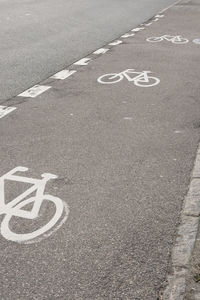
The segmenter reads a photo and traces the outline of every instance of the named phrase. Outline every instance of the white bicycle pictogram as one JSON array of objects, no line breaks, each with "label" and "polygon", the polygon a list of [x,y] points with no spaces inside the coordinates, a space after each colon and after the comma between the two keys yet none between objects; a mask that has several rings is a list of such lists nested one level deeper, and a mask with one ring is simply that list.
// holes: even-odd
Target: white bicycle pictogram
[{"label": "white bicycle pictogram", "polygon": [[[16,172],[24,172],[28,170],[28,168],[19,166],[0,177],[0,214],[4,215],[1,225],[1,233],[4,238],[11,241],[18,242],[25,242],[34,240],[45,233],[49,236],[53,232],[46,233],[55,226],[60,219],[66,220],[69,213],[68,207],[61,199],[44,193],[45,187],[47,183],[50,179],[54,179],[58,176],[49,173],[45,173],[41,175],[42,179],[35,179],[23,176],[15,175]],[[43,201],[49,201],[53,203],[55,211],[53,216],[51,218],[46,224],[32,232],[26,233],[16,233],[11,230],[9,226],[10,221],[14,217],[18,217],[31,220],[37,219],[39,215],[40,209]],[[5,180],[9,180],[17,182],[28,183],[33,185],[30,188],[8,203],[5,203],[4,186]],[[29,204],[32,203],[32,209],[30,210],[22,209]],[[27,199],[27,196],[31,195],[34,191],[36,195]]]},{"label": "white bicycle pictogram", "polygon": [[162,35],[164,36],[157,37],[153,37],[147,38],[147,41],[150,42],[160,42],[165,40],[171,42],[175,44],[185,44],[189,42],[189,40],[185,38],[184,38],[180,35],[176,36],[166,35]]},{"label": "white bicycle pictogram", "polygon": [[156,77],[150,76],[148,75],[153,72],[149,71],[146,71],[138,72],[133,69],[128,69],[122,72],[118,73],[116,73],[106,74],[98,78],[98,82],[102,84],[112,84],[117,83],[124,79],[125,77],[129,82],[133,82],[136,86],[143,87],[151,87],[156,85],[160,83],[160,79]]}]

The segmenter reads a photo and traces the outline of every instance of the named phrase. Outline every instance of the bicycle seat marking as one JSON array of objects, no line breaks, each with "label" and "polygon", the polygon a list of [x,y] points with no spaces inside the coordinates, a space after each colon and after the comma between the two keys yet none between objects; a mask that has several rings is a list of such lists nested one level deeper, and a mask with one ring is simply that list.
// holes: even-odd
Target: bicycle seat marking
[{"label": "bicycle seat marking", "polygon": [[144,71],[138,72],[133,69],[128,69],[124,71],[123,72],[117,73],[106,74],[98,78],[97,81],[102,84],[112,84],[117,83],[121,81],[125,78],[126,79],[130,82],[133,82],[136,86],[143,87],[151,87],[156,85],[160,83],[160,79],[156,77],[150,76],[148,75],[152,73],[151,71]]},{"label": "bicycle seat marking", "polygon": [[189,40],[185,38],[184,38],[180,35],[176,36],[166,35],[162,35],[164,36],[156,37],[152,37],[145,39],[149,42],[159,42],[166,41],[176,44],[185,44],[189,42]]},{"label": "bicycle seat marking", "polygon": [[[44,193],[47,182],[51,179],[57,178],[57,176],[53,174],[47,173],[42,174],[40,179],[34,179],[29,177],[21,176],[14,174],[17,172],[24,172],[28,170],[28,168],[19,166],[0,177],[0,214],[4,216],[2,221],[0,225],[0,231],[2,236],[6,239],[10,241],[24,243],[33,243],[46,237],[50,235],[62,225],[67,219],[69,213],[69,209],[65,202],[59,198]],[[16,217],[25,219],[30,220],[35,220],[39,217],[40,209],[44,201],[52,202],[54,209],[54,213],[50,220],[43,224],[40,228],[27,233],[17,233],[10,229],[10,222],[12,218]],[[8,203],[5,203],[5,195],[4,186],[5,180],[32,184],[33,185],[24,192]],[[33,207],[29,211],[25,209],[26,204],[27,205],[31,203]],[[36,196],[26,197],[33,193],[34,191]]]}]

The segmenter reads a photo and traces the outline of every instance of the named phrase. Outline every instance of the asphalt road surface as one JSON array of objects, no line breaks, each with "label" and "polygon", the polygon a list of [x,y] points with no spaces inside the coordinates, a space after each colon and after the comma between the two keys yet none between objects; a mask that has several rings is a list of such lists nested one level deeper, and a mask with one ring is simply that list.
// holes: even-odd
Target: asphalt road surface
[{"label": "asphalt road surface", "polygon": [[[93,4],[94,12],[108,21],[103,21],[105,36],[96,35],[102,30],[91,25],[92,10],[89,17],[79,5],[79,14],[82,21],[72,18],[78,36],[84,35],[81,41],[73,40],[73,53],[63,58],[62,54],[70,50],[71,45],[67,48],[67,39],[61,44],[54,41],[62,39],[56,33],[63,23],[63,17],[46,23],[44,10],[47,2],[24,1],[21,31],[14,24],[14,14],[7,28],[4,23],[1,33],[12,28],[17,30],[16,40],[9,40],[13,47],[6,71],[10,68],[11,60],[18,57],[18,63],[28,61],[20,76],[20,65],[15,72],[19,77],[15,83],[10,71],[11,91],[21,91],[38,78],[45,78],[41,85],[50,87],[47,91],[34,98],[28,97],[15,97],[3,103],[17,108],[0,120],[0,214],[0,300],[157,300],[159,291],[169,271],[170,255],[177,231],[184,197],[187,191],[198,145],[200,129],[199,80],[199,58],[200,6],[199,0],[193,1],[185,0],[187,5],[176,5],[161,16],[139,27],[139,32],[133,31],[132,18],[132,1],[126,1],[126,16],[116,16],[120,6],[125,6],[118,2],[115,17],[119,25],[111,26],[111,4],[103,6],[103,1]],[[88,52],[127,31],[127,27],[131,31],[121,39],[122,43],[114,46],[108,45],[104,46],[108,51],[104,54],[90,54],[86,65],[73,64],[70,69],[77,72],[63,81],[44,77],[71,61],[81,58]],[[60,14],[64,15],[64,1],[48,2],[48,10],[53,14],[60,6]],[[19,33],[24,38],[21,50],[16,48]],[[15,1],[12,12],[17,14],[17,7],[23,1]],[[182,44],[170,36],[182,35]],[[157,43],[146,40],[151,37],[161,37]],[[87,25],[95,38],[95,43],[88,33],[86,37]],[[36,188],[19,198],[21,194],[32,186]],[[10,1],[0,1],[3,7],[9,6]],[[149,16],[142,16],[134,15],[143,22]],[[32,47],[36,56],[26,55]],[[148,10],[149,0],[142,4]],[[70,34],[65,29],[60,35]],[[31,30],[26,22],[34,24]],[[39,30],[41,22],[46,29]],[[58,178],[49,178],[55,173]],[[101,19],[93,15],[93,20]],[[1,46],[6,52],[6,44]],[[143,73],[144,69],[153,73]],[[103,76],[112,73],[116,76]],[[69,18],[73,15],[71,8]],[[52,34],[55,40],[51,43]],[[24,48],[25,40],[28,48]]]},{"label": "asphalt road surface", "polygon": [[171,0],[86,0],[42,0],[38,1],[30,0],[0,0],[0,101],[11,98],[31,86],[37,83],[81,57],[82,57],[106,43],[132,27],[141,23],[157,12],[175,1]]}]

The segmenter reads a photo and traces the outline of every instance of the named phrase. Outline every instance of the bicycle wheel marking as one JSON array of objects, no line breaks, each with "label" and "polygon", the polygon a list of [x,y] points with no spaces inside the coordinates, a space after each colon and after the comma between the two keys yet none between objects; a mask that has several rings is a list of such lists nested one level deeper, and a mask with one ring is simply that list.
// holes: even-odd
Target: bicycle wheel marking
[{"label": "bicycle wheel marking", "polygon": [[[66,203],[63,202],[60,198],[49,195],[44,193],[47,182],[51,179],[57,178],[57,176],[53,174],[47,173],[42,174],[40,179],[36,179],[28,177],[16,175],[15,172],[24,172],[28,170],[28,168],[22,167],[17,167],[0,177],[0,214],[4,215],[0,228],[1,235],[6,239],[14,242],[27,243],[32,243],[37,242],[50,235],[59,228],[60,228],[67,219],[69,213],[69,209]],[[10,229],[10,222],[13,217],[16,217],[29,220],[37,220],[39,215],[40,209],[44,201],[47,201],[54,205],[54,213],[50,220],[49,220],[41,227],[28,233],[17,233]],[[33,185],[24,192],[8,203],[5,203],[5,195],[4,186],[5,180],[32,184]],[[30,211],[23,209],[26,205],[31,204],[29,203],[33,203],[32,207]],[[35,195],[36,196],[26,197],[33,194],[34,191]]]},{"label": "bicycle wheel marking", "polygon": [[123,79],[127,79],[129,82],[133,82],[134,85],[140,87],[151,87],[156,85],[160,83],[160,79],[156,77],[149,75],[153,72],[149,71],[143,71],[139,72],[134,70],[135,69],[128,69],[124,71],[119,73],[115,73],[105,74],[101,76],[97,79],[98,83],[103,84],[114,84],[119,82],[123,80]]}]

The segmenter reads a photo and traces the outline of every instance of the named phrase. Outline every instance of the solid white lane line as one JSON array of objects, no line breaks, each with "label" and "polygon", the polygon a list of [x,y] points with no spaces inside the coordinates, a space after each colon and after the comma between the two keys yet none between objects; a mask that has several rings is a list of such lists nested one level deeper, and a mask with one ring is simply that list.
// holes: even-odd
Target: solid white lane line
[{"label": "solid white lane line", "polygon": [[51,78],[61,80],[63,80],[69,77],[78,71],[75,70],[63,70],[59,72],[50,77]]},{"label": "solid white lane line", "polygon": [[0,106],[0,118],[4,118],[3,117],[16,109],[16,107],[10,107],[4,106]]},{"label": "solid white lane line", "polygon": [[17,96],[24,97],[29,97],[34,98],[51,88],[51,86],[36,85],[34,86],[20,94]]},{"label": "solid white lane line", "polygon": [[83,58],[78,61],[73,64],[75,65],[82,65],[80,66],[88,65],[91,60],[91,58]]},{"label": "solid white lane line", "polygon": [[112,46],[118,45],[122,43],[124,43],[120,40],[117,40],[115,41],[108,44]]},{"label": "solid white lane line", "polygon": [[131,37],[135,35],[134,33],[127,33],[121,36],[122,38],[126,38]]},{"label": "solid white lane line", "polygon": [[97,55],[106,53],[106,52],[110,50],[107,48],[101,48],[97,50],[92,53]]}]

